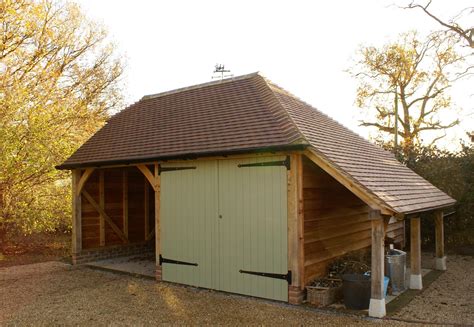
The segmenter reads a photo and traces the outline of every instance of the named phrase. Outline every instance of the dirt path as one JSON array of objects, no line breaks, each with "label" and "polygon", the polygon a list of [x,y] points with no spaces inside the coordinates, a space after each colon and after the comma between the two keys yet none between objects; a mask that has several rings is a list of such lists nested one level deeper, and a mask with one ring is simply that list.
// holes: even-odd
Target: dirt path
[{"label": "dirt path", "polygon": [[357,325],[400,326],[406,324],[401,322],[374,320],[315,311],[277,303],[162,283],[93,270],[83,267],[74,267],[58,262],[43,263],[11,267],[0,268],[0,325],[59,325],[150,325],[176,323],[182,324],[285,325]]}]

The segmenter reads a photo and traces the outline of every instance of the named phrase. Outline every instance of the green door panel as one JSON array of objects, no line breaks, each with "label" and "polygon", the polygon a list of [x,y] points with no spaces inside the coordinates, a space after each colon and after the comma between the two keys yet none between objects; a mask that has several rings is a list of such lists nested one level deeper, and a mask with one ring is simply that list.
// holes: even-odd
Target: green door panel
[{"label": "green door panel", "polygon": [[288,273],[287,256],[287,188],[286,166],[250,167],[238,168],[238,164],[247,164],[266,161],[282,161],[285,157],[270,157],[258,159],[219,160],[219,213],[222,217],[219,221],[220,266],[219,277],[219,290],[277,300],[288,301],[288,283],[284,280],[240,273],[239,270],[283,274]]},{"label": "green door panel", "polygon": [[193,166],[197,169],[169,171],[161,172],[161,200],[160,213],[162,254],[164,258],[199,264],[197,266],[191,266],[166,263],[162,263],[162,280],[208,288],[217,288],[213,283],[213,276],[217,270],[217,244],[216,240],[217,202],[217,163],[213,161],[198,161],[175,164],[164,164],[163,167],[174,167]]},{"label": "green door panel", "polygon": [[199,266],[191,266],[163,263],[162,268],[163,279],[168,281],[283,301],[288,301],[288,283],[284,280],[245,274],[238,272],[242,270],[282,274],[287,274],[287,189],[286,166],[237,167],[242,164],[283,160],[286,158],[273,156],[263,158],[253,159],[198,161],[163,165],[164,167],[193,166],[197,169],[169,171],[161,173],[161,209],[160,213],[162,254],[164,258],[194,263]]}]

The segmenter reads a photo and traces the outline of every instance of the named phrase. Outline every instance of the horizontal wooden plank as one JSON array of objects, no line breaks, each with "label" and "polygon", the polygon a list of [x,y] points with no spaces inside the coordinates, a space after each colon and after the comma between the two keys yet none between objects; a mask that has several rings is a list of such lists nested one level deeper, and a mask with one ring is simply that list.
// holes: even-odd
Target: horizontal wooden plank
[{"label": "horizontal wooden plank", "polygon": [[339,217],[335,217],[332,219],[305,221],[304,226],[306,230],[321,229],[328,228],[332,227],[336,225],[340,227],[343,227],[357,223],[367,222],[369,217],[365,214],[354,214],[356,215],[351,215]]},{"label": "horizontal wooden plank", "polygon": [[371,229],[371,222],[367,220],[367,222],[351,224],[346,225],[345,228],[340,228],[338,225],[327,228],[309,231],[305,231],[304,239],[305,237],[305,244],[317,240],[322,240],[343,235],[346,235],[355,232],[364,230]]},{"label": "horizontal wooden plank", "polygon": [[365,248],[371,245],[371,237],[359,240],[355,242],[345,244],[322,253],[321,254],[310,259],[305,260],[305,266],[309,266],[313,264],[318,263],[330,259],[336,258],[346,254],[353,251]]}]

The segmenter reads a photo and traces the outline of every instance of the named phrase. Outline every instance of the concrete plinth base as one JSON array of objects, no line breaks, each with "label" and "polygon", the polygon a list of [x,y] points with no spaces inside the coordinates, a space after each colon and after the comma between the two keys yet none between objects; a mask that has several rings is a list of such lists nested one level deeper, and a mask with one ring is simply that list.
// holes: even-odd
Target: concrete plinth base
[{"label": "concrete plinth base", "polygon": [[412,289],[417,290],[421,290],[422,288],[422,275],[417,275],[411,274],[410,277],[410,281],[409,288]]},{"label": "concrete plinth base", "polygon": [[385,299],[375,299],[371,298],[370,300],[369,307],[369,316],[372,317],[381,318],[385,316],[386,316],[386,308]]},{"label": "concrete plinth base", "polygon": [[440,258],[436,257],[435,260],[435,268],[436,270],[440,270],[445,271],[447,269],[446,266],[446,256]]}]

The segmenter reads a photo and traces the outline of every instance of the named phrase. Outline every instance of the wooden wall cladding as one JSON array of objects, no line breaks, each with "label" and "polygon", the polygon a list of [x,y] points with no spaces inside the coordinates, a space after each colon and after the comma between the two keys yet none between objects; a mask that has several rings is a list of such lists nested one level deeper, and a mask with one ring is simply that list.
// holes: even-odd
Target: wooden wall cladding
[{"label": "wooden wall cladding", "polygon": [[[128,167],[125,168],[96,169],[85,184],[84,188],[98,204],[100,202],[99,187],[100,173],[103,172],[104,178],[104,210],[118,228],[124,233],[124,176],[123,172],[125,169],[127,173],[128,223],[128,238],[130,243],[136,243],[145,241],[145,187],[147,187],[150,195],[148,200],[149,224],[151,230],[154,226],[154,192],[151,186],[140,171],[134,167]],[[100,216],[96,209],[82,196],[82,245],[84,249],[96,248],[100,247]],[[124,244],[120,238],[113,230],[107,222],[105,222],[105,246]]]},{"label": "wooden wall cladding", "polygon": [[[366,204],[328,174],[308,159],[304,157],[303,167],[304,228],[304,248],[305,268],[304,279],[305,285],[315,278],[324,276],[327,272],[328,265],[336,258],[349,252],[369,247],[371,243],[371,223],[368,219],[369,208]],[[388,225],[387,236],[394,238],[399,242],[403,241],[404,231],[403,222],[396,222]]]}]

